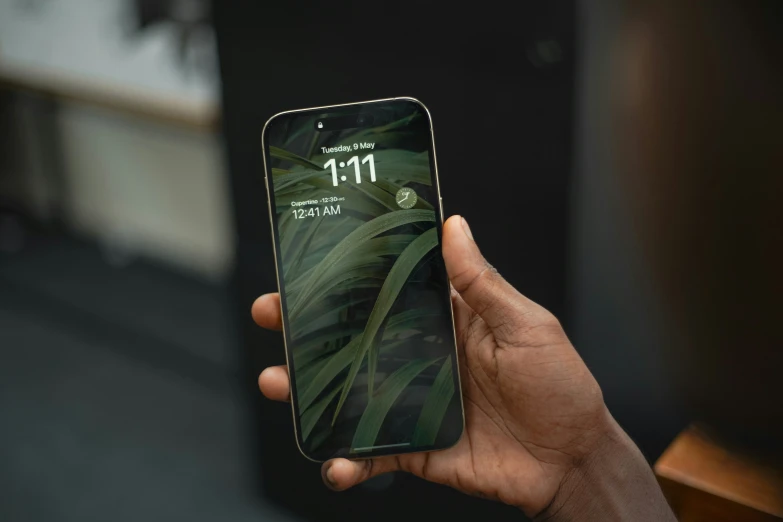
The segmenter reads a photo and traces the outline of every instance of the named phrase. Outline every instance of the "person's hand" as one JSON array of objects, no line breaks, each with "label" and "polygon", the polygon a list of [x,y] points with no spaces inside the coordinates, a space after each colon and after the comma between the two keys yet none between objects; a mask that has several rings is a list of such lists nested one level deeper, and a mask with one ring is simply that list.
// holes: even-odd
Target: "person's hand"
[{"label": "person's hand", "polygon": [[[327,485],[336,490],[344,490],[379,474],[400,470],[409,472],[430,481],[448,485],[466,493],[502,501],[519,507],[533,517],[552,505],[566,483],[581,470],[615,433],[616,427],[604,404],[600,388],[553,315],[521,294],[502,278],[482,256],[464,219],[456,215],[445,223],[443,233],[443,254],[451,283],[457,334],[466,421],[464,435],[458,444],[447,450],[353,461],[334,458],[323,465],[322,474]],[[267,368],[259,377],[260,390],[270,399],[284,401],[289,399],[289,383],[287,370],[283,366]],[[281,329],[280,301],[277,293],[260,296],[253,306],[252,315],[260,327]]]}]

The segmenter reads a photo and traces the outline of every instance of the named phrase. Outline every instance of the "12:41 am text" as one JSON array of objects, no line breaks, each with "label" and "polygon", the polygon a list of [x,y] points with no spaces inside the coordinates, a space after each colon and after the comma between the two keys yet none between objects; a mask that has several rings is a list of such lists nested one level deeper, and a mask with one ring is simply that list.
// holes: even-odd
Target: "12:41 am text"
[{"label": "12:41 am text", "polygon": [[331,215],[337,215],[341,214],[341,209],[339,203],[338,205],[324,206],[323,208],[319,207],[311,207],[307,209],[293,209],[292,211],[295,219],[304,219],[310,217],[315,217]]}]

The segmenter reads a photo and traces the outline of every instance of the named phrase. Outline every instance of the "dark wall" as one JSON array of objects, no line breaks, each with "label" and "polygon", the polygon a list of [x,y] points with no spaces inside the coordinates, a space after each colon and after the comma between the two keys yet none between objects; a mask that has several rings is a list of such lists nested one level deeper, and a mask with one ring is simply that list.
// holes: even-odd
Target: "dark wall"
[{"label": "dark wall", "polygon": [[289,406],[262,401],[254,383],[263,366],[285,362],[280,334],[263,332],[250,322],[249,306],[257,295],[276,290],[263,175],[260,135],[265,120],[282,110],[397,96],[413,96],[423,101],[432,113],[445,212],[464,214],[486,256],[511,283],[564,319],[566,296],[567,197],[572,148],[575,53],[575,7],[573,1],[551,1],[528,6],[501,7],[485,3],[463,13],[443,12],[440,4],[422,1],[408,7],[399,3],[352,4],[338,1],[303,7],[287,2],[274,6],[259,2],[214,2],[223,87],[224,129],[236,211],[237,249],[235,280],[237,317],[243,317],[244,368],[255,424],[248,427],[248,440],[256,454],[264,492],[274,500],[302,514],[324,520],[357,520],[371,514],[375,520],[397,520],[423,511],[445,516],[520,517],[515,510],[464,496],[402,475],[341,495],[328,492],[321,483],[318,466],[304,460],[295,447]]}]

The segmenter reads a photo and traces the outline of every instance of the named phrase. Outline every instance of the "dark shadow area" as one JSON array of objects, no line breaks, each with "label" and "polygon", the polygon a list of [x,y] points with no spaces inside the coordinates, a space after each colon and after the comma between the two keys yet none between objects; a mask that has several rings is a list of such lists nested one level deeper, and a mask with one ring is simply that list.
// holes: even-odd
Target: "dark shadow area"
[{"label": "dark shadow area", "polygon": [[138,261],[121,268],[107,263],[102,251],[92,243],[59,235],[30,235],[22,252],[0,254],[0,413],[4,421],[0,439],[0,479],[4,492],[0,516],[5,520],[134,520],[218,520],[290,520],[283,513],[260,502],[251,485],[254,467],[242,451],[247,411],[238,398],[238,383],[225,288],[182,275],[152,262]]}]

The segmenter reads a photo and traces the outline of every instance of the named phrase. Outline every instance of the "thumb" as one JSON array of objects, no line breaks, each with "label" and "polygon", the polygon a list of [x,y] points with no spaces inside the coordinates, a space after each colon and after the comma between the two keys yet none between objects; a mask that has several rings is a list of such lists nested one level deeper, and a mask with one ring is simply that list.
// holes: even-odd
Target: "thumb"
[{"label": "thumb", "polygon": [[466,220],[460,216],[453,216],[445,222],[443,229],[443,255],[451,284],[468,306],[476,312],[496,334],[510,341],[513,334],[535,317],[539,317],[541,312],[548,313],[542,308],[522,295],[501,276],[484,258],[474,240]]},{"label": "thumb", "polygon": [[342,458],[333,459],[324,463],[321,471],[324,482],[331,490],[342,491],[377,476],[382,474],[401,470],[401,457],[392,456],[352,461]]}]

